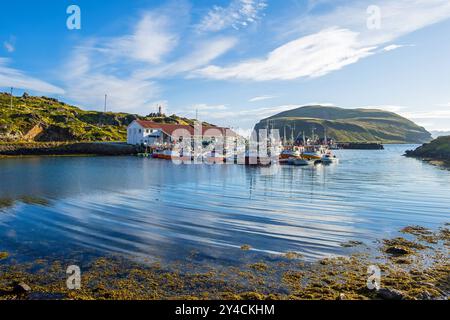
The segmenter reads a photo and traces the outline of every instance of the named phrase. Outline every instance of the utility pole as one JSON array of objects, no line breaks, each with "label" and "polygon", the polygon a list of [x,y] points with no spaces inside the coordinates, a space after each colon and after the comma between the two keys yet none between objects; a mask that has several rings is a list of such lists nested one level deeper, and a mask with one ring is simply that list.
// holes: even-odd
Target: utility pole
[{"label": "utility pole", "polygon": [[107,108],[107,94],[105,94],[104,107],[104,111],[106,114]]},{"label": "utility pole", "polygon": [[13,87],[11,87],[11,91],[10,102],[10,107],[12,111],[13,108]]}]

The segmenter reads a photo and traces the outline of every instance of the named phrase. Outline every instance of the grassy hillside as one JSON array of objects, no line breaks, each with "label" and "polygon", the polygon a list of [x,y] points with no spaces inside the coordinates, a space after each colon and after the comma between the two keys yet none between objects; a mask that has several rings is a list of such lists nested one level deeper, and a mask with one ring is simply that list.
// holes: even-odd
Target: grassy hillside
[{"label": "grassy hillside", "polygon": [[442,136],[430,142],[425,144],[413,151],[408,151],[407,154],[408,156],[424,158],[439,160],[445,160],[450,161],[450,136]]},{"label": "grassy hillside", "polygon": [[26,94],[21,97],[13,97],[13,105],[11,109],[10,102],[11,96],[6,93],[0,93],[0,142],[37,141],[41,142],[58,141],[126,141],[126,128],[134,119],[150,120],[162,123],[193,124],[192,120],[173,115],[169,116],[141,116],[134,114],[106,112],[86,111],[51,98],[43,97],[33,97]]},{"label": "grassy hillside", "polygon": [[394,143],[423,143],[431,140],[431,134],[411,121],[394,113],[380,110],[368,109],[346,109],[334,107],[314,106],[307,106],[280,113],[274,116],[262,120],[256,125],[256,129],[263,129],[269,126],[279,130],[283,138],[285,126],[288,140],[291,136],[291,128],[295,127],[294,134],[294,138],[302,136],[303,130],[306,136],[311,136],[312,129],[315,128],[315,134],[323,139],[325,130],[328,137],[338,142],[371,142]]}]

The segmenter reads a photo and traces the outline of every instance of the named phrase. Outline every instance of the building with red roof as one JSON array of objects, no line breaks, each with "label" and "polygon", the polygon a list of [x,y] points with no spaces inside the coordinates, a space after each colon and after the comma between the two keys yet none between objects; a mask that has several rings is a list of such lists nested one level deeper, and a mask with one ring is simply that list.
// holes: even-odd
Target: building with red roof
[{"label": "building with red roof", "polygon": [[201,139],[201,141],[211,141],[214,139],[231,139],[235,141],[238,137],[238,136],[235,132],[228,128],[212,126],[207,126],[201,125],[197,126],[173,124],[156,123],[156,122],[141,120],[135,120],[127,127],[127,143],[133,145],[139,145],[158,146],[171,144],[180,139],[193,138]]}]

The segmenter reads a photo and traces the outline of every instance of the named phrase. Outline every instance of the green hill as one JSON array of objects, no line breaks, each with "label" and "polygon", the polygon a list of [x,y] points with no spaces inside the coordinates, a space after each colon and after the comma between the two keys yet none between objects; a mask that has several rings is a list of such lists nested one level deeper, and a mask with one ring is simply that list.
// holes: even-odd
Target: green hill
[{"label": "green hill", "polygon": [[443,136],[434,140],[429,143],[424,144],[420,147],[413,151],[407,151],[406,155],[413,157],[426,158],[426,159],[443,160],[450,161],[450,136]]},{"label": "green hill", "polygon": [[0,142],[38,141],[39,142],[62,141],[126,141],[126,128],[132,121],[137,119],[153,121],[163,123],[186,124],[193,124],[193,120],[179,117],[174,115],[170,116],[152,114],[147,116],[141,116],[134,114],[106,112],[86,111],[51,98],[30,96],[25,94],[21,97],[13,97],[13,107],[11,108],[11,95],[4,93],[0,93]]},{"label": "green hill", "polygon": [[339,142],[356,142],[365,143],[370,142],[393,143],[423,143],[431,140],[431,134],[422,127],[418,126],[413,122],[394,113],[381,110],[371,109],[347,109],[335,107],[315,106],[307,106],[283,112],[268,118],[262,120],[256,125],[255,129],[264,129],[268,127],[278,129],[282,138],[286,127],[286,138],[290,140],[293,132],[294,138],[301,138],[303,131],[308,138],[312,135],[313,129],[316,135],[323,139],[326,130],[327,137]]}]

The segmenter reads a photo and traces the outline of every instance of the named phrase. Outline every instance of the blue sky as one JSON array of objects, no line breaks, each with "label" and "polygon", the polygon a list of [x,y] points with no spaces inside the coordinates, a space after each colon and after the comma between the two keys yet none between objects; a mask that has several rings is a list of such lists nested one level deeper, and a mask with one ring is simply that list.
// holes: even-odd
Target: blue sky
[{"label": "blue sky", "polygon": [[[17,0],[3,3],[0,18],[0,89],[5,92],[13,85],[17,94],[26,91],[33,94],[53,96],[86,109],[102,110],[104,94],[108,94],[109,110],[147,114],[154,111],[159,103],[170,113],[193,117],[197,109],[202,120],[247,131],[260,119],[285,110],[312,103],[351,107],[374,107],[394,111],[410,118],[430,130],[450,130],[450,0],[355,0],[224,0],[220,1],[192,0],[155,1],[147,0],[70,0],[43,0],[37,1]],[[69,30],[66,25],[68,6],[74,4],[81,8],[81,30]]]}]

